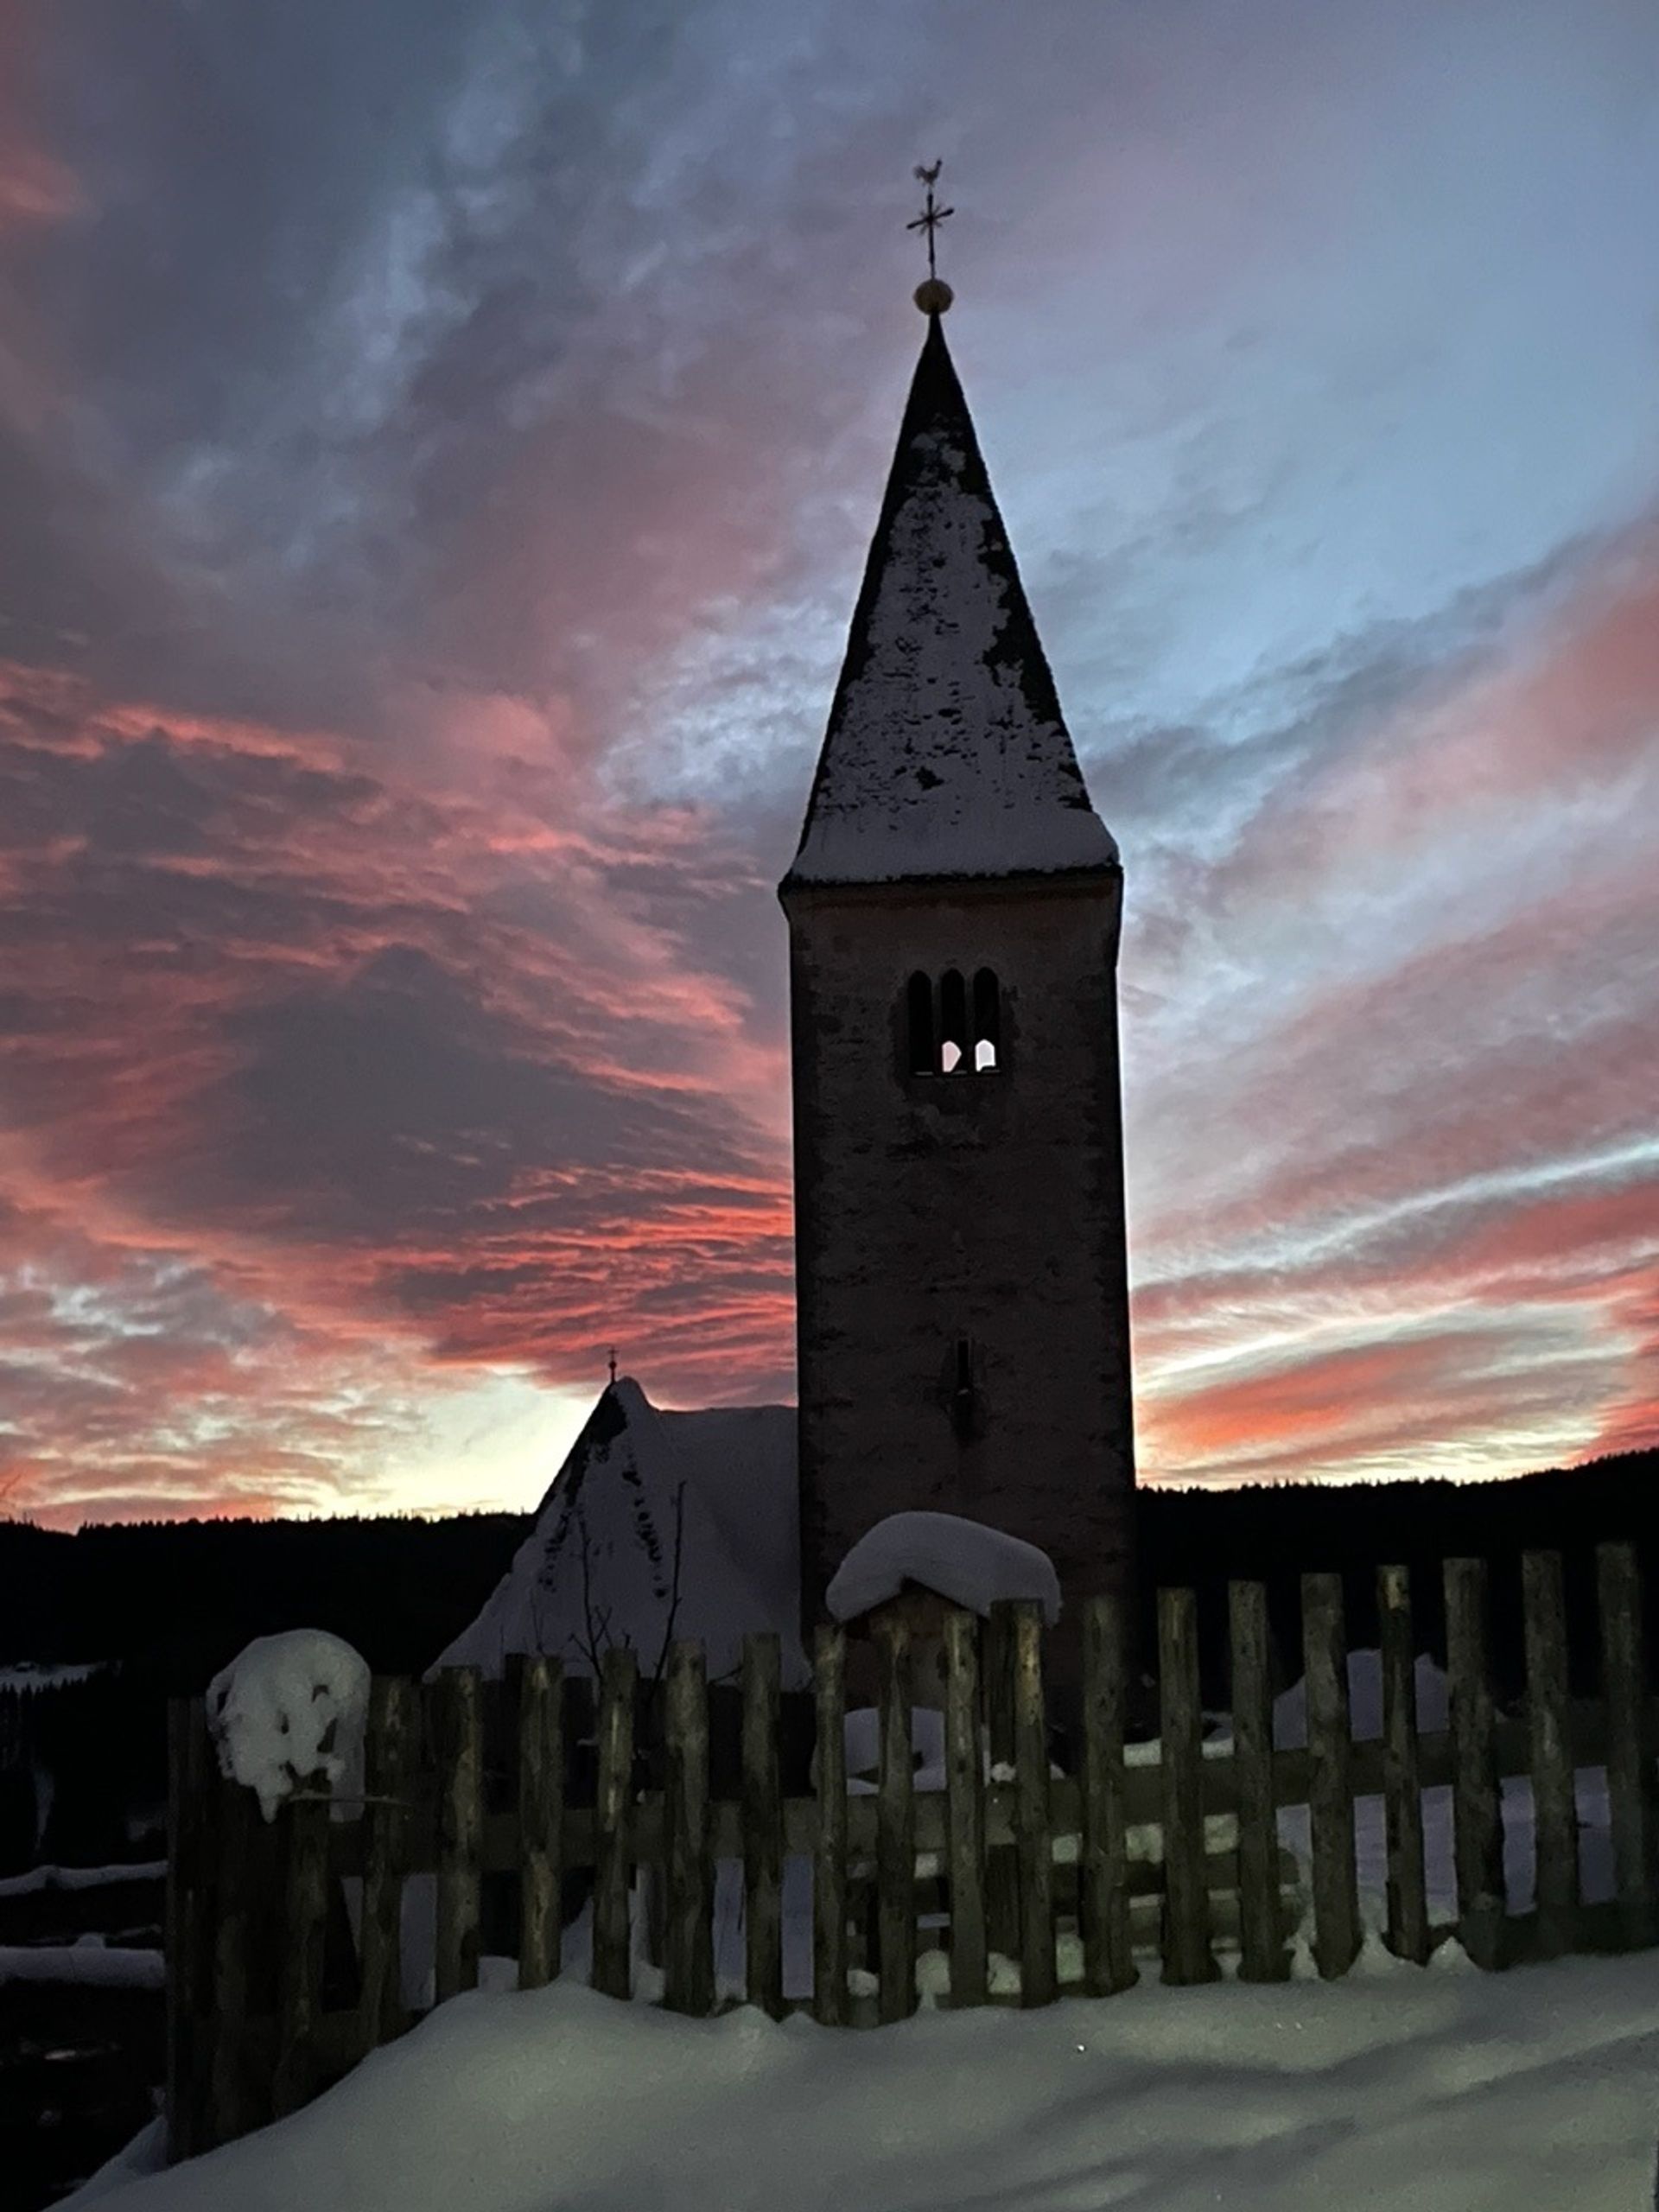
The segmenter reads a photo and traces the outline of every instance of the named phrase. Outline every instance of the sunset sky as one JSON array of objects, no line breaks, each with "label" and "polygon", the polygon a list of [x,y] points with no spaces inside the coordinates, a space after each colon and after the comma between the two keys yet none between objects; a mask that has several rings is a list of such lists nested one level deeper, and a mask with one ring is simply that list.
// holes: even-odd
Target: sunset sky
[{"label": "sunset sky", "polygon": [[607,1346],[662,1404],[792,1394],[785,934],[772,887],[790,859],[922,323],[912,163],[944,156],[950,340],[1094,798],[1126,858],[1122,995],[1141,1468],[1168,1480],[1511,1472],[1659,1440],[1659,15],[1633,0],[0,0],[0,1505],[44,1518],[531,1504],[604,1377]]}]

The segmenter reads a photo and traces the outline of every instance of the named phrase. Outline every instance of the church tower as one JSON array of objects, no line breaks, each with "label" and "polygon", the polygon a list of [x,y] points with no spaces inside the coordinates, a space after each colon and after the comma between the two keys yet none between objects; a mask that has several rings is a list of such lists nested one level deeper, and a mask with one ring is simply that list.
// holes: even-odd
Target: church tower
[{"label": "church tower", "polygon": [[949,289],[931,282],[917,294],[928,318],[796,856],[779,890],[790,930],[804,1628],[810,1638],[827,1582],[852,1542],[890,1512],[924,1508],[979,1520],[1042,1547],[1058,1568],[1072,1644],[1080,1599],[1103,1590],[1131,1594],[1134,1471],[1116,971],[1122,893],[1118,849],[1089,798],[943,332]]}]

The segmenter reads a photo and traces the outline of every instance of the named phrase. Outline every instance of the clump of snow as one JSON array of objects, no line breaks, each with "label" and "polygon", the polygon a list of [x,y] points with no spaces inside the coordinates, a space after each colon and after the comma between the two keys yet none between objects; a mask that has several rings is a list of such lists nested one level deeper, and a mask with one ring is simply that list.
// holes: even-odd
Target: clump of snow
[{"label": "clump of snow", "polygon": [[1056,1938],[1056,1976],[1062,1985],[1081,1981],[1086,1974],[1086,1955],[1082,1937],[1074,1932],[1061,1932]]},{"label": "clump of snow", "polygon": [[1021,1986],[1021,1973],[1019,1962],[1011,1956],[993,1949],[988,1955],[988,1990],[992,1996],[1019,1994]]},{"label": "clump of snow", "polygon": [[1058,1618],[1060,1605],[1058,1581],[1052,1563],[1040,1548],[983,1524],[949,1514],[911,1510],[887,1517],[853,1545],[830,1585],[825,1599],[832,1617],[844,1624],[899,1595],[906,1582],[916,1584],[982,1616],[1000,1599],[1038,1602],[1051,1625]]},{"label": "clump of snow", "polygon": [[950,1972],[948,1955],[943,1949],[928,1949],[920,1952],[916,1960],[914,1972],[917,1994],[924,2007],[930,2007],[949,1999],[950,1988]]},{"label": "clump of snow", "polygon": [[371,1677],[367,1663],[346,1642],[325,1631],[302,1629],[255,1640],[212,1680],[207,1696],[207,1718],[223,1775],[256,1790],[266,1821],[297,1787],[321,1773],[338,1794],[361,1793],[362,1742]]}]

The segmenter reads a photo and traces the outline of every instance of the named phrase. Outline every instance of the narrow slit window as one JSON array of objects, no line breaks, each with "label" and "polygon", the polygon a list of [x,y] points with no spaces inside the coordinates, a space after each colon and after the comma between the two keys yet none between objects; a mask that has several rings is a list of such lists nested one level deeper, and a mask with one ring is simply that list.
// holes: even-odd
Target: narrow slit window
[{"label": "narrow slit window", "polygon": [[1000,1066],[1000,992],[995,973],[988,968],[981,968],[974,976],[973,995],[974,1068],[976,1072],[995,1071]]},{"label": "narrow slit window", "polygon": [[932,984],[930,976],[918,970],[910,976],[906,995],[906,1019],[908,1066],[911,1074],[932,1074],[937,1065]]},{"label": "narrow slit window", "polygon": [[970,1437],[974,1427],[975,1413],[972,1348],[969,1339],[960,1337],[956,1344],[955,1378],[951,1398],[952,1421],[959,1436],[965,1441]]},{"label": "narrow slit window", "polygon": [[941,1073],[950,1074],[968,1065],[968,1012],[966,987],[961,972],[952,969],[945,971],[940,984],[940,1036],[938,1065]]}]

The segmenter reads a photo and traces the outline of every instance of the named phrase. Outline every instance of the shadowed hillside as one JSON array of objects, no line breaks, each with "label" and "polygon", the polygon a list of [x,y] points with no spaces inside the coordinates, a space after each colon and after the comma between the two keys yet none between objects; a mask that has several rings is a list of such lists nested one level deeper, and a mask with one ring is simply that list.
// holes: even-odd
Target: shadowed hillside
[{"label": "shadowed hillside", "polygon": [[480,1606],[524,1532],[525,1516],[500,1514],[431,1520],[413,1517],[315,1519],[301,1522],[220,1520],[89,1526],[71,1536],[16,1523],[0,1524],[0,1665],[21,1657],[40,1661],[148,1660],[180,1689],[195,1688],[251,1637],[299,1624],[326,1628],[353,1643],[379,1672],[417,1672]]},{"label": "shadowed hillside", "polygon": [[[0,1667],[10,1661],[142,1661],[173,1688],[193,1690],[251,1637],[299,1624],[326,1628],[352,1642],[379,1672],[418,1673],[477,1611],[526,1532],[530,1516],[494,1513],[436,1521],[410,1517],[138,1523],[88,1527],[72,1535],[0,1522]],[[1229,1576],[1259,1578],[1292,1595],[1300,1572],[1341,1569],[1350,1577],[1355,1642],[1368,1635],[1371,1570],[1379,1560],[1427,1564],[1464,1553],[1502,1561],[1532,1546],[1584,1551],[1603,1538],[1642,1538],[1659,1487],[1659,1447],[1502,1482],[1252,1486],[1227,1491],[1144,1488],[1139,1500],[1141,1586],[1224,1583]]]}]

